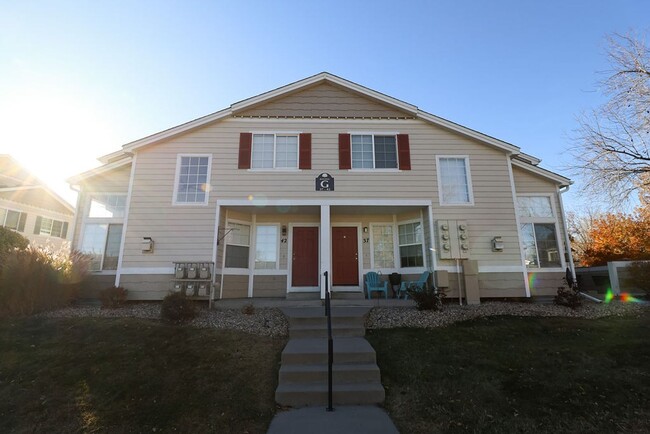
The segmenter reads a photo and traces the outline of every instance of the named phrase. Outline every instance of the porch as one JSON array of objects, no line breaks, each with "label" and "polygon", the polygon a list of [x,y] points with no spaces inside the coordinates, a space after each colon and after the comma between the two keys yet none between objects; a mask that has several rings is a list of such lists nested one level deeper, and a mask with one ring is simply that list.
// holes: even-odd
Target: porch
[{"label": "porch", "polygon": [[288,201],[263,201],[253,199],[249,201],[222,200],[217,202],[218,230],[216,260],[216,299],[281,299],[285,306],[295,297],[317,301],[324,298],[325,290],[324,272],[328,270],[330,278],[329,286],[334,298],[347,297],[346,302],[365,298],[364,277],[370,271],[379,272],[384,280],[392,273],[400,273],[405,280],[416,280],[423,271],[434,269],[432,213],[430,200],[400,200],[380,201],[376,200]]}]

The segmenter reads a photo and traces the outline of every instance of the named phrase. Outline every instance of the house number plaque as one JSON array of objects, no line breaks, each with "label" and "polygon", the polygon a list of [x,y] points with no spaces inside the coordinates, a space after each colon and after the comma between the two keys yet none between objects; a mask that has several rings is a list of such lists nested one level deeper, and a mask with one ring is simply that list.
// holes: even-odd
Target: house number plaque
[{"label": "house number plaque", "polygon": [[334,191],[334,178],[327,173],[322,173],[315,179],[315,191]]}]

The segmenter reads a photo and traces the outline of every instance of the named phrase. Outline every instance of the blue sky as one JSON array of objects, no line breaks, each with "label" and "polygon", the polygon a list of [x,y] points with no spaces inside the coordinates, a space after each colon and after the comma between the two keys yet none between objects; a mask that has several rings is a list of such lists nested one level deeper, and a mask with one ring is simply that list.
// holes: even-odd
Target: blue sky
[{"label": "blue sky", "polygon": [[[325,70],[413,104],[426,111],[520,146],[523,151],[542,158],[544,167],[566,174],[564,167],[572,163],[567,151],[577,115],[603,102],[596,83],[607,69],[605,35],[634,29],[650,36],[650,2],[641,0],[541,1],[272,1],[0,1],[0,153],[10,153],[71,201],[74,197],[62,180],[97,165],[95,158],[118,149],[122,144],[224,108],[232,103]],[[569,210],[581,208],[577,184],[566,199]]]}]

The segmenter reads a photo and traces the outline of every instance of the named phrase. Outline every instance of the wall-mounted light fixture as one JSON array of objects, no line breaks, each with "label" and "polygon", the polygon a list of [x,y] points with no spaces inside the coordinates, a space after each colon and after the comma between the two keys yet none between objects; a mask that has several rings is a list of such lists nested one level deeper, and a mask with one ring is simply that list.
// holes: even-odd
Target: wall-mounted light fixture
[{"label": "wall-mounted light fixture", "polygon": [[504,244],[501,236],[495,236],[492,240],[492,251],[497,252],[502,252],[504,249]]},{"label": "wall-mounted light fixture", "polygon": [[281,235],[284,237],[288,236],[287,235],[287,227],[286,225],[282,225],[281,230]]},{"label": "wall-mounted light fixture", "polygon": [[363,226],[363,231],[364,233],[368,233],[368,228],[366,225],[364,228]]},{"label": "wall-mounted light fixture", "polygon": [[142,253],[153,253],[154,249],[154,242],[152,238],[150,237],[143,237],[143,239],[141,243],[141,247]]}]

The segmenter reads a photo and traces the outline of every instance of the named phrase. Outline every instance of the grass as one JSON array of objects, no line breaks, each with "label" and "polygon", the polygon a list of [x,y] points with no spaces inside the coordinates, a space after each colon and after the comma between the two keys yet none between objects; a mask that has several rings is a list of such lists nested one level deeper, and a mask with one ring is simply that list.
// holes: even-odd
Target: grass
[{"label": "grass", "polygon": [[185,432],[264,433],[275,412],[274,392],[277,382],[279,359],[285,340],[254,336],[237,332],[169,326],[155,321],[130,319],[57,319],[29,318],[0,321],[0,433],[19,432]]},{"label": "grass", "polygon": [[411,329],[373,330],[366,336],[376,351],[387,395],[385,406],[402,433],[463,432],[573,432],[588,433],[617,432],[650,432],[650,313],[646,309],[640,317],[613,317],[596,320],[549,318],[491,317],[431,330]]}]

